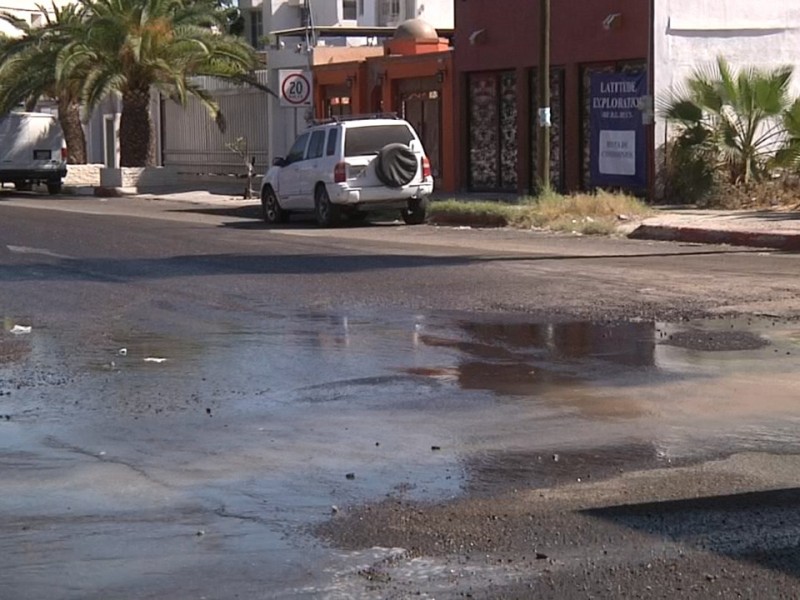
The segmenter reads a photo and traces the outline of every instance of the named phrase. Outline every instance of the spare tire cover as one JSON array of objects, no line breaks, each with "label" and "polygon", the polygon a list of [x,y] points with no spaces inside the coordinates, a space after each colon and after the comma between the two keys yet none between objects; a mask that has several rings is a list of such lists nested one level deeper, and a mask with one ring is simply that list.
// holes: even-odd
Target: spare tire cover
[{"label": "spare tire cover", "polygon": [[401,143],[391,143],[383,147],[378,154],[376,165],[376,175],[381,182],[390,187],[398,188],[410,183],[418,171],[418,158],[410,147]]}]

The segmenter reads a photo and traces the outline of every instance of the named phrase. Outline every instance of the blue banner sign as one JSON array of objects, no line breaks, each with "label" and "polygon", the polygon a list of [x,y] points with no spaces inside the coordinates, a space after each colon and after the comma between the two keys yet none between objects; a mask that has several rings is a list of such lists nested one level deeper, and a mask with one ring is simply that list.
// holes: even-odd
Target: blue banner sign
[{"label": "blue banner sign", "polygon": [[590,118],[591,134],[590,163],[591,187],[647,188],[646,138],[642,115],[647,87],[646,74],[592,73],[591,78]]}]

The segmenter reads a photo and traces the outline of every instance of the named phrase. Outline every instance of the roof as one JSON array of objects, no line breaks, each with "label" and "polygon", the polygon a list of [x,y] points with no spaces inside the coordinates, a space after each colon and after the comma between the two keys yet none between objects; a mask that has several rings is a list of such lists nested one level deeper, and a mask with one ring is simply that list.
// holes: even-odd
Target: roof
[{"label": "roof", "polygon": [[394,35],[394,39],[427,39],[438,40],[439,36],[437,30],[428,22],[418,18],[403,21],[397,28]]},{"label": "roof", "polygon": [[[308,33],[312,33],[317,37],[379,37],[392,38],[397,31],[398,27],[356,27],[334,26],[315,26],[313,27],[299,27],[273,31],[269,33],[277,38],[303,36]],[[439,37],[450,38],[454,37],[454,29],[450,28],[436,29]]]}]

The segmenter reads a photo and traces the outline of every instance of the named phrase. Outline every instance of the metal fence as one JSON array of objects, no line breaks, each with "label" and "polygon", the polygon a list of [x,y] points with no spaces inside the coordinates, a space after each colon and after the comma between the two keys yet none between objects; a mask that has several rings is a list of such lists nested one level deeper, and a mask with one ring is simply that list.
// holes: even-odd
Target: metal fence
[{"label": "metal fence", "polygon": [[[179,172],[205,174],[245,175],[247,171],[244,159],[231,149],[229,145],[247,146],[247,156],[255,160],[255,173],[263,173],[269,161],[268,144],[268,93],[247,85],[238,86],[211,78],[202,77],[193,80],[212,94],[219,104],[226,123],[226,128],[224,132],[219,129],[198,99],[191,98],[185,108],[169,100],[164,101],[162,107],[162,165],[176,168]],[[267,84],[267,71],[257,72],[259,83]]]}]

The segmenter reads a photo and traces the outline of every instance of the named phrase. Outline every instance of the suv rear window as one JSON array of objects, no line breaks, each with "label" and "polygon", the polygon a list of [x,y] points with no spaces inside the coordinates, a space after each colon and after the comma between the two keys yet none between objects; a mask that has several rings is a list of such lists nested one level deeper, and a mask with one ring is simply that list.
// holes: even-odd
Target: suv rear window
[{"label": "suv rear window", "polygon": [[402,143],[408,145],[414,138],[412,133],[405,124],[399,123],[389,125],[347,128],[345,136],[345,156],[357,156],[378,154],[383,147],[390,143]]}]

